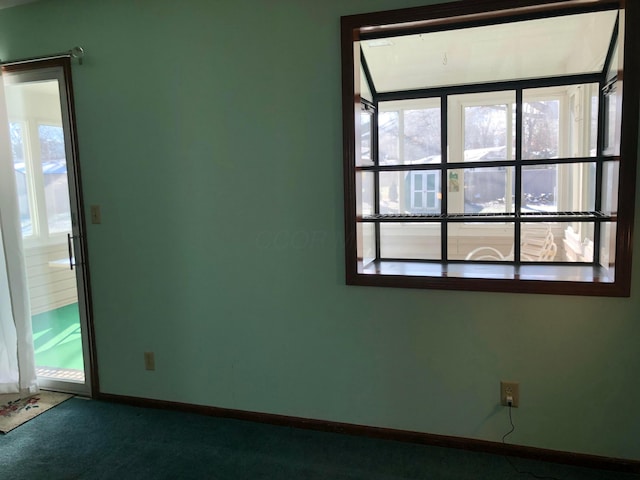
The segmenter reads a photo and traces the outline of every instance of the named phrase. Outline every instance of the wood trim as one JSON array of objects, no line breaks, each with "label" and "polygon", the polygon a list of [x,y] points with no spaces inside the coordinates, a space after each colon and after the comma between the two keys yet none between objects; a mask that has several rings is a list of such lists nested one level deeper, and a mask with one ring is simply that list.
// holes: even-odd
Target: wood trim
[{"label": "wood trim", "polygon": [[[618,213],[619,218],[624,218],[625,222],[618,222],[616,236],[616,259],[615,266],[616,282],[626,287],[625,292],[629,297],[631,286],[633,239],[635,196],[638,155],[638,131],[640,118],[640,37],[636,29],[640,21],[640,6],[638,1],[623,0],[624,23],[619,27],[625,31],[619,33],[620,40],[624,39],[624,65],[622,75],[623,90],[622,97],[622,118],[620,142],[620,157]],[[619,260],[624,257],[624,261]]]},{"label": "wood trim", "polygon": [[360,92],[355,90],[355,78],[359,71],[360,56],[355,54],[355,46],[353,42],[353,29],[343,18],[341,26],[342,92],[343,132],[343,155],[345,167],[343,181],[344,195],[345,255],[346,275],[347,283],[357,275],[357,245],[356,214],[355,210],[356,198],[353,186],[355,182],[355,162],[356,136],[354,131],[356,106],[360,101]]},{"label": "wood trim", "polygon": [[40,60],[35,60],[28,62],[23,62],[12,64],[1,65],[2,71],[6,73],[13,73],[17,72],[30,71],[36,69],[41,69],[55,67],[60,67],[64,68],[64,64],[60,61],[65,57],[60,57],[58,58],[52,58]]},{"label": "wood trim", "polygon": [[498,23],[518,17],[523,20],[570,13],[583,13],[618,7],[620,0],[472,0],[459,0],[426,6],[373,12],[342,17],[354,30],[355,35],[359,38],[360,34],[368,38],[383,36],[398,35],[458,28],[462,25],[473,26]]},{"label": "wood trim", "polygon": [[444,268],[441,276],[379,275],[381,274],[357,274],[346,284],[351,285],[375,287],[405,288],[466,291],[476,291],[500,293],[513,293],[567,295],[592,296],[623,297],[629,297],[629,291],[622,285],[616,283],[560,281],[548,280],[497,279],[493,278],[461,278],[447,277]]},{"label": "wood trim", "polygon": [[479,452],[497,455],[510,456],[583,467],[633,473],[640,473],[640,461],[568,452],[494,442],[490,441],[402,430],[345,423],[274,414],[247,411],[136,397],[102,393],[98,395],[98,400],[146,408],[152,408],[192,413],[222,418],[229,418],[273,425],[381,439]]}]

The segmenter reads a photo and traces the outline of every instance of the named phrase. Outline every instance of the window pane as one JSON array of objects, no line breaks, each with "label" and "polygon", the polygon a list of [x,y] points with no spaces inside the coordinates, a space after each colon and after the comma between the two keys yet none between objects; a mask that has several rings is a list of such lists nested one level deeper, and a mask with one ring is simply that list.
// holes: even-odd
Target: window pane
[{"label": "window pane", "polygon": [[10,122],[10,135],[11,149],[15,172],[19,207],[19,212],[22,231],[22,236],[25,237],[33,235],[33,225],[30,207],[31,203],[29,194],[28,181],[27,165],[24,144],[24,135],[22,123]]},{"label": "window pane", "polygon": [[381,165],[400,164],[399,149],[399,115],[397,111],[381,111],[378,116],[379,154],[379,162]]},{"label": "window pane", "polygon": [[356,191],[357,199],[356,212],[358,216],[364,216],[373,214],[374,212],[373,208],[374,204],[374,174],[371,172],[356,172]]},{"label": "window pane", "polygon": [[496,223],[468,224],[449,224],[448,253],[450,260],[513,261],[514,225],[511,223]]},{"label": "window pane", "polygon": [[375,245],[375,225],[372,223],[357,223],[357,254],[358,260],[361,260],[365,266],[375,259],[375,254],[376,250]]},{"label": "window pane", "polygon": [[614,146],[615,142],[615,119],[617,115],[616,108],[616,98],[614,94],[605,96],[605,101],[606,109],[605,114],[606,118],[605,125],[606,130],[604,139],[605,141],[605,150],[608,150]]},{"label": "window pane", "polygon": [[618,75],[619,56],[618,55],[618,43],[616,39],[616,41],[614,49],[608,69],[607,74],[607,80],[611,80],[617,77]]},{"label": "window pane", "polygon": [[360,71],[360,87],[361,97],[370,101],[371,102],[373,101],[373,97],[370,90],[363,68],[361,66]]},{"label": "window pane", "polygon": [[617,204],[618,200],[619,172],[619,161],[608,161],[603,163],[602,194],[602,200],[601,211],[607,215],[613,215],[617,214],[618,206]]},{"label": "window pane", "polygon": [[[522,168],[522,189],[521,212],[554,212],[558,211],[557,204],[558,178],[559,165],[537,165],[535,166],[526,166]],[[576,177],[576,181],[580,181],[579,174],[571,176]],[[570,179],[566,179],[572,188],[573,184]],[[567,210],[572,210],[567,203]]]},{"label": "window pane", "polygon": [[[556,240],[551,224],[541,223],[524,223],[521,225],[520,248],[520,260],[523,262],[534,262],[555,261],[557,257],[558,246]],[[557,229],[557,225],[552,225]]]},{"label": "window pane", "polygon": [[424,109],[408,110],[404,112],[404,130],[403,134],[404,156],[403,163],[407,164],[422,163],[440,163],[441,143],[440,108],[426,108]]},{"label": "window pane", "polygon": [[509,156],[508,142],[509,136],[509,106],[505,104],[492,105],[470,106],[464,108],[464,162],[495,160],[507,160]]},{"label": "window pane", "polygon": [[604,99],[604,130],[605,128],[603,150],[606,155],[620,155],[621,116],[622,94],[622,84],[618,81],[613,85],[611,90],[606,93]]},{"label": "window pane", "polygon": [[379,161],[381,165],[415,164],[424,163],[439,163],[441,159],[441,121],[440,98],[427,98],[429,99],[408,100],[388,102],[381,102],[379,106],[380,110],[378,120],[379,150]]},{"label": "window pane", "polygon": [[598,121],[599,103],[598,89],[597,86],[595,88],[591,87],[590,122],[589,152],[589,156],[596,156],[597,154]]},{"label": "window pane", "polygon": [[384,214],[401,213],[399,212],[406,213],[406,211],[400,209],[400,194],[404,192],[403,179],[407,172],[382,172],[379,174],[380,184],[380,213]]},{"label": "window pane", "polygon": [[558,248],[557,260],[571,262],[585,262],[589,263],[593,262],[594,256],[594,231],[595,225],[591,222],[584,223],[578,222],[570,223],[558,223],[555,231],[559,233],[556,235]]},{"label": "window pane", "polygon": [[372,116],[370,112],[365,111],[361,111],[360,116],[360,161],[356,165],[373,165],[372,156],[371,141],[371,120]]},{"label": "window pane", "polygon": [[574,164],[559,164],[524,166],[522,170],[522,212],[548,212],[591,211],[595,210],[595,183],[596,167],[595,163],[576,163]]},{"label": "window pane", "polygon": [[541,88],[525,90],[523,92],[522,144],[522,159],[541,159],[556,158],[560,156],[559,143],[560,99],[549,98],[554,89]]},{"label": "window pane", "polygon": [[406,172],[380,172],[380,213],[387,214],[439,214],[441,210],[441,199],[440,178],[441,174],[439,170],[422,170]]},{"label": "window pane", "polygon": [[613,269],[615,265],[616,251],[616,222],[605,222],[601,225],[600,246],[600,263],[604,268]]},{"label": "window pane", "polygon": [[62,127],[49,125],[39,125],[38,130],[40,150],[45,192],[45,200],[49,234],[67,232],[71,230],[71,220],[67,173],[67,168],[65,152],[63,131]]},{"label": "window pane", "polygon": [[422,181],[423,175],[416,174],[414,173],[412,177],[414,182],[414,190],[418,190],[422,191],[423,187],[422,186]]},{"label": "window pane", "polygon": [[435,175],[428,175],[426,179],[427,179],[427,190],[430,191],[435,191],[436,187],[436,180],[437,176]]},{"label": "window pane", "polygon": [[[514,189],[514,167],[487,167],[485,168],[471,168],[455,170],[449,173],[449,184],[448,207],[449,213],[459,214],[490,213],[509,213],[514,211],[513,201]],[[462,175],[463,188],[456,187],[456,183],[452,183],[452,174],[458,176],[455,180],[459,183]]]},{"label": "window pane", "polygon": [[437,260],[441,259],[441,229],[439,223],[384,223],[380,225],[380,236],[381,258],[386,259],[420,259]]}]

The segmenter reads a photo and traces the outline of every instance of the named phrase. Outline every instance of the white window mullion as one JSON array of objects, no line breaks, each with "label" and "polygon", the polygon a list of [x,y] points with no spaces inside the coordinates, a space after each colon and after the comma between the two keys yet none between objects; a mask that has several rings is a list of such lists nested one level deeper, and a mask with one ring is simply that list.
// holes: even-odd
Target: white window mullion
[{"label": "white window mullion", "polygon": [[42,160],[39,141],[38,130],[38,123],[29,121],[27,130],[28,134],[27,142],[29,153],[29,162],[32,174],[32,199],[35,211],[34,220],[34,230],[38,233],[34,236],[44,242],[48,237],[48,232],[46,203],[44,185],[44,175],[42,167]]}]

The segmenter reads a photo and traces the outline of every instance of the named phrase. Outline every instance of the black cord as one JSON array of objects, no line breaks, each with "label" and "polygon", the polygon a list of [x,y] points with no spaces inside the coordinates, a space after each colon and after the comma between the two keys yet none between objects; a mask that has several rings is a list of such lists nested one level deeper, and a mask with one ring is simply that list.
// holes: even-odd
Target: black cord
[{"label": "black cord", "polygon": [[505,440],[507,436],[508,436],[514,432],[515,428],[515,426],[512,419],[512,406],[510,402],[509,404],[509,420],[511,427],[511,428],[502,438],[502,444],[506,444]]},{"label": "black cord", "polygon": [[[556,477],[550,476],[541,476],[529,471],[523,471],[517,468],[515,464],[511,460],[508,456],[504,456],[505,459],[518,474],[524,475],[528,475],[536,479],[545,480],[561,480]],[[505,439],[515,431],[515,426],[512,419],[512,406],[509,402],[509,420],[511,428],[507,433],[503,435],[502,439],[502,443],[506,445]]]}]

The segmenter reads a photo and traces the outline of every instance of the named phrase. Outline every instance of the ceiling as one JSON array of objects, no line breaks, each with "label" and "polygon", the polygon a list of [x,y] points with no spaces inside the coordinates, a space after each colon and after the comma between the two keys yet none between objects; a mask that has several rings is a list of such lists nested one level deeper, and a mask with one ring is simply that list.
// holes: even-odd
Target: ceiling
[{"label": "ceiling", "polygon": [[377,92],[399,91],[456,85],[600,72],[603,68],[617,16],[617,10],[604,11],[428,33],[392,37],[362,41],[361,46]]}]

